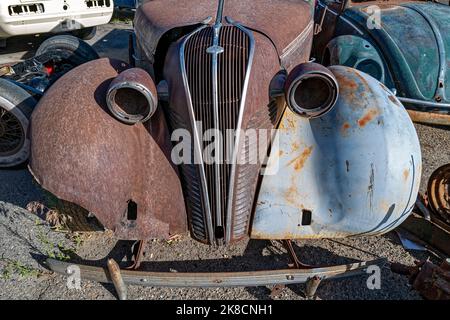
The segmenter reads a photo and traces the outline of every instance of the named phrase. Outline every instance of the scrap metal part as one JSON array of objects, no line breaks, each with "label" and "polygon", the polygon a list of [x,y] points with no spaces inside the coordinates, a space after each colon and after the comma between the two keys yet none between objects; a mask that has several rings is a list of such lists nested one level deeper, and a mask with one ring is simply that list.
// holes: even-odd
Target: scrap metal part
[{"label": "scrap metal part", "polygon": [[107,264],[107,266],[112,283],[113,283],[117,293],[120,300],[127,300],[127,288],[124,282],[122,277],[120,268],[116,261],[113,259],[108,259]]},{"label": "scrap metal part", "polygon": [[442,219],[450,225],[450,163],[437,169],[431,176],[428,183],[428,188],[427,193],[429,201],[430,206],[435,213]]},{"label": "scrap metal part", "polygon": [[450,242],[450,228],[443,223],[436,220],[435,219],[430,221],[415,213],[413,213],[402,223],[401,228],[405,230],[412,235],[422,242],[426,243],[430,249],[436,250],[442,253],[447,256],[450,256],[450,246],[448,245]]},{"label": "scrap metal part", "polygon": [[[305,283],[316,276],[322,280],[330,279],[334,279],[365,274],[368,267],[372,265],[381,265],[385,263],[385,259],[375,260],[335,266],[310,269],[295,269],[241,272],[199,273],[147,272],[141,271],[121,270],[120,273],[123,280],[126,285],[136,285],[156,287],[228,287],[251,286],[264,286],[282,284],[292,284]],[[105,283],[111,283],[112,280],[107,269],[85,265],[79,265],[81,278],[85,280],[90,280]],[[54,272],[68,276],[73,263],[60,261],[53,259],[47,259],[46,264]]]},{"label": "scrap metal part", "polygon": [[391,269],[393,272],[410,276],[410,282],[415,290],[417,290],[425,299],[434,300],[450,300],[450,259],[444,260],[439,267],[428,260],[420,262],[416,262],[416,266],[407,266],[400,264],[392,264]]},{"label": "scrap metal part", "polygon": [[425,112],[413,110],[408,110],[408,113],[411,118],[413,122],[428,124],[446,126],[450,126],[450,115],[430,112]]}]

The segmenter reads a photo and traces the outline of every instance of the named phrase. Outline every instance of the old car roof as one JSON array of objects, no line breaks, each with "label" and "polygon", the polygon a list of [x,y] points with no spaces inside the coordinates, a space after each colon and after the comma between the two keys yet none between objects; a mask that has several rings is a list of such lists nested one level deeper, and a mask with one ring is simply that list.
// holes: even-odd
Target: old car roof
[{"label": "old car roof", "polygon": [[[234,20],[251,29],[257,30],[267,35],[274,43],[280,55],[287,48],[308,25],[312,19],[312,14],[309,3],[304,0],[260,0],[256,1],[226,0],[223,15],[228,16]],[[217,9],[217,1],[207,0],[192,0],[188,1],[178,0],[152,0],[142,5],[137,11],[135,21],[136,32],[141,39],[148,39],[144,45],[147,50],[155,51],[158,40],[164,33],[173,28],[200,23],[208,17],[215,17]]]}]

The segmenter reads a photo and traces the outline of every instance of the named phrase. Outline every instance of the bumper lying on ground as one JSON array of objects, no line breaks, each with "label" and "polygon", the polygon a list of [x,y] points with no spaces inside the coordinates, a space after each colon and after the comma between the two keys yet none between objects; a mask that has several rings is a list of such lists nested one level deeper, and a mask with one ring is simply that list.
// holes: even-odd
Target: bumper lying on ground
[{"label": "bumper lying on ground", "polygon": [[[313,278],[318,276],[321,280],[342,278],[352,276],[366,274],[369,266],[376,265],[381,265],[385,263],[385,259],[378,259],[378,260],[328,267],[308,269],[293,269],[262,271],[238,272],[200,273],[147,272],[141,271],[122,270],[121,275],[126,285],[136,285],[156,287],[228,287],[251,286],[263,286],[281,284],[293,284],[304,283]],[[57,273],[70,276],[74,266],[79,267],[81,279],[95,281],[103,283],[112,283],[108,270],[105,268],[82,265],[77,265],[52,259],[48,259],[46,263],[51,270]]]},{"label": "bumper lying on ground", "polygon": [[66,1],[58,0],[38,0],[24,3],[19,0],[2,0],[0,4],[0,38],[6,38],[19,35],[45,33],[55,33],[62,32],[101,25],[109,22],[112,16],[113,10],[113,4],[112,0],[104,0],[99,2],[80,0],[70,0]]}]

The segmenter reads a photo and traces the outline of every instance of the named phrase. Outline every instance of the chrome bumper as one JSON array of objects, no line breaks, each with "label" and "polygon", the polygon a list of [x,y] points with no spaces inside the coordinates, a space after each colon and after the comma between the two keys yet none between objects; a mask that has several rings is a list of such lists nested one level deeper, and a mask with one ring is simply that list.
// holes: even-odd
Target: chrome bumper
[{"label": "chrome bumper", "polygon": [[[267,286],[280,284],[285,285],[304,283],[313,278],[320,278],[320,280],[335,279],[366,274],[368,266],[377,265],[382,265],[387,262],[384,258],[375,260],[335,266],[309,269],[293,269],[262,271],[238,272],[200,273],[162,272],[154,272],[123,270],[119,271],[125,285],[137,285],[155,287],[202,287],[206,288],[217,287]],[[104,283],[112,283],[111,277],[107,268],[96,267],[84,265],[77,265],[52,259],[46,259],[46,265],[53,271],[63,275],[70,276],[74,266],[80,267],[80,275],[82,280],[89,280]]]}]

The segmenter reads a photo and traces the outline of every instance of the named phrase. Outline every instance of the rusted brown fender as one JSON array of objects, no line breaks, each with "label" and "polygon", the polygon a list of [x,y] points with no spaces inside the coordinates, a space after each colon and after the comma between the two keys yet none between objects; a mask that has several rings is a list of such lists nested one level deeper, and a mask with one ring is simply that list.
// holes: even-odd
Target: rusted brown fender
[{"label": "rusted brown fender", "polygon": [[[143,239],[157,237],[165,238],[177,233],[186,231],[187,227],[185,207],[178,175],[167,156],[167,146],[164,118],[161,114],[153,115],[152,120],[144,124],[127,125],[116,120],[108,111],[105,98],[108,87],[112,80],[127,67],[124,63],[108,59],[100,59],[85,64],[69,72],[53,85],[40,101],[32,116],[30,169],[38,182],[46,189],[60,198],[80,205],[94,214],[106,228],[113,230],[118,237],[124,239]],[[137,216],[129,215],[128,209],[130,200],[137,204]]]}]

